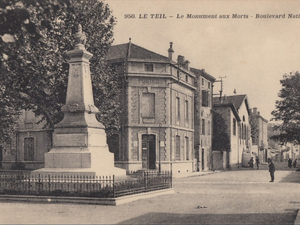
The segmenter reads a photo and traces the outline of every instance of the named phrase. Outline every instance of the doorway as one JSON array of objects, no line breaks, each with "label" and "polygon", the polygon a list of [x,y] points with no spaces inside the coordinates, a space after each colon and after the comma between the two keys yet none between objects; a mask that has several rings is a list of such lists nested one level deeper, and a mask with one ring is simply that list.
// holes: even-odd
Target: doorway
[{"label": "doorway", "polygon": [[156,140],[155,135],[142,135],[142,168],[145,169],[156,169]]}]

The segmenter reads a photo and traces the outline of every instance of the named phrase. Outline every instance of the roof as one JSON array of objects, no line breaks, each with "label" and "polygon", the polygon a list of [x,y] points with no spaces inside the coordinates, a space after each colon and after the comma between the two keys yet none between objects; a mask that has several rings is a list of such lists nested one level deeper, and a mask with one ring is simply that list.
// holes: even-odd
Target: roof
[{"label": "roof", "polygon": [[138,60],[144,59],[156,61],[161,61],[170,62],[170,59],[167,57],[148,50],[144,48],[130,42],[128,43],[111,46],[108,52],[107,56],[107,60],[125,59],[140,59]]},{"label": "roof", "polygon": [[249,114],[250,114],[250,110],[248,100],[247,95],[243,94],[245,95],[239,95],[227,96],[223,96],[222,99],[221,103],[220,101],[220,97],[214,97],[213,99],[213,103],[216,104],[220,104],[233,103],[235,107],[239,110],[243,102],[245,101],[246,106],[248,113]]},{"label": "roof", "polygon": [[241,121],[241,120],[238,113],[236,108],[234,104],[232,103],[228,103],[218,104],[218,103],[216,104],[214,103],[213,107],[219,107],[217,108],[227,107],[231,108],[232,111],[236,118],[238,122]]},{"label": "roof", "polygon": [[201,76],[212,82],[215,82],[216,78],[215,78],[209,74],[204,71],[206,70],[202,69],[190,68],[190,69],[195,75],[200,76]]}]

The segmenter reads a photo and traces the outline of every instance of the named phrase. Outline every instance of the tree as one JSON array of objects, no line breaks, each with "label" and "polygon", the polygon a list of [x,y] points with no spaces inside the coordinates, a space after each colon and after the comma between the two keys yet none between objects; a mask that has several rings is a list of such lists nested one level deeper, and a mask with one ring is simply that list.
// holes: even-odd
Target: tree
[{"label": "tree", "polygon": [[289,142],[297,144],[300,144],[300,75],[298,71],[294,74],[290,73],[290,75],[284,75],[282,80],[280,81],[282,88],[277,96],[282,100],[277,100],[275,105],[276,109],[272,111],[273,118],[271,120],[279,121],[281,122],[274,126],[274,131],[278,131],[278,134],[272,136],[271,139],[278,141],[283,144]]},{"label": "tree", "polygon": [[69,66],[65,55],[65,51],[73,49],[74,43],[73,30],[79,22],[87,36],[86,49],[93,54],[90,67],[92,76],[95,104],[100,111],[97,117],[107,128],[118,128],[118,116],[121,111],[118,103],[119,87],[118,78],[105,62],[105,56],[113,40],[113,29],[115,21],[108,6],[101,1],[94,0],[3,0],[0,3],[0,46],[0,86],[1,108],[0,123],[5,125],[0,127],[0,135],[12,131],[18,115],[21,109],[32,110],[36,116],[41,116],[41,120],[46,122],[45,127],[51,128],[63,118],[61,107],[65,102],[68,72]]},{"label": "tree", "polygon": [[230,139],[228,133],[228,126],[227,126],[225,121],[221,114],[215,110],[213,110],[213,129],[212,148],[213,150],[226,151],[230,151]]}]

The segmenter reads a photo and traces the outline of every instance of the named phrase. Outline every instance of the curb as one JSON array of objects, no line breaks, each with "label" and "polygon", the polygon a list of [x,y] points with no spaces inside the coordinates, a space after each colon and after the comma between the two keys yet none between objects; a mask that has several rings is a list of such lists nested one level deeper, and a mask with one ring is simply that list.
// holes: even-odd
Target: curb
[{"label": "curb", "polygon": [[41,196],[19,195],[0,195],[0,202],[14,202],[35,203],[39,203],[50,204],[55,203],[62,204],[66,203],[77,204],[84,204],[105,205],[116,206],[138,200],[150,198],[166,194],[174,194],[175,192],[173,188],[168,188],[170,189],[166,189],[138,194],[131,195],[115,198],[102,198],[82,197],[78,197],[56,196]]},{"label": "curb", "polygon": [[190,174],[178,174],[174,175],[173,173],[173,179],[178,179],[182,178],[191,177],[204,176],[217,173],[222,172],[224,171],[214,170],[216,171],[206,172],[194,172]]}]

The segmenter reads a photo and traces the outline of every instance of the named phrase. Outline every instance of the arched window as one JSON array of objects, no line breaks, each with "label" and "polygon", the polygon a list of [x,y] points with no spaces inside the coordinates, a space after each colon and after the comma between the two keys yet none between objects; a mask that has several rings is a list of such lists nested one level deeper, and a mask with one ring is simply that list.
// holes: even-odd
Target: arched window
[{"label": "arched window", "polygon": [[26,137],[28,138],[24,138],[24,161],[34,161],[34,138],[30,137]]}]

